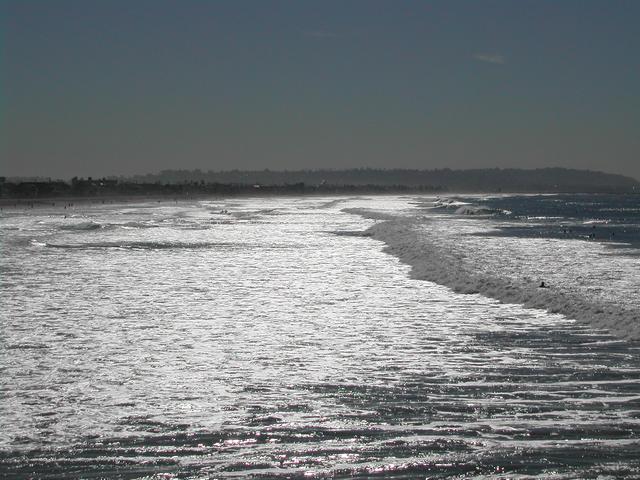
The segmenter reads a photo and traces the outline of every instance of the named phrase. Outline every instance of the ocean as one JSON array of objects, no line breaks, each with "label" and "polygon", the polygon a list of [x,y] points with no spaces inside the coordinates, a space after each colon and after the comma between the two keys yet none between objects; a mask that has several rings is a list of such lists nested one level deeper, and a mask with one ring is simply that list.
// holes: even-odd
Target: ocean
[{"label": "ocean", "polygon": [[640,478],[640,199],[637,195],[502,195],[327,197],[281,197],[78,203],[3,208],[0,226],[2,305],[0,311],[0,478],[307,478],[311,477],[625,479]]}]

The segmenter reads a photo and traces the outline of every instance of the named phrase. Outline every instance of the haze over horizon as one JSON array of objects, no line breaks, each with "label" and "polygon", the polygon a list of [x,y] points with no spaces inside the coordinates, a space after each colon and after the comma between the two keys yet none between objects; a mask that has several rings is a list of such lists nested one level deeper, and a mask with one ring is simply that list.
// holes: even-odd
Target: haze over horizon
[{"label": "haze over horizon", "polygon": [[365,1],[337,2],[252,1],[184,2],[157,0],[94,2],[62,0],[56,2],[6,0],[0,6],[2,41],[0,80],[2,111],[0,134],[1,175],[53,177],[131,175],[170,169],[228,170],[233,169],[412,168],[533,168],[558,167],[597,170],[640,178],[640,29],[640,2],[583,0],[522,2],[496,1],[417,2]]}]

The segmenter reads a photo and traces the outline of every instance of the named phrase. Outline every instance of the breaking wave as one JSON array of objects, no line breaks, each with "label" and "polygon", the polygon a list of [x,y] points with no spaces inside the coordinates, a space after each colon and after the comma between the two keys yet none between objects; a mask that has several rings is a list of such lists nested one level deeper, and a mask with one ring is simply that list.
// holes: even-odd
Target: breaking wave
[{"label": "breaking wave", "polygon": [[43,245],[49,248],[66,249],[109,249],[152,250],[181,249],[197,249],[220,248],[246,248],[250,245],[228,242],[203,242],[199,243],[191,242],[129,241],[115,242],[98,242],[76,243],[46,243]]},{"label": "breaking wave", "polygon": [[[451,198],[438,198],[432,202],[428,202],[427,207],[430,209],[434,208],[452,212],[458,215],[512,215],[511,211],[502,209],[492,208],[485,206],[477,205],[467,202]],[[419,202],[418,205],[425,207],[425,202]]]},{"label": "breaking wave", "polygon": [[161,225],[154,223],[138,221],[132,221],[121,224],[118,224],[119,227],[127,229],[142,229],[153,228],[157,228]]},{"label": "breaking wave", "polygon": [[83,222],[71,224],[61,225],[60,228],[61,230],[78,231],[86,231],[95,230],[99,229],[103,227],[100,223],[98,223],[91,221]]},{"label": "breaking wave", "polygon": [[465,205],[458,207],[454,212],[459,215],[484,215],[505,214],[509,214],[510,212],[478,206],[472,205]]},{"label": "breaking wave", "polygon": [[[385,251],[395,256],[411,267],[410,277],[444,285],[461,294],[479,294],[507,303],[519,304],[529,308],[543,309],[551,313],[561,314],[595,327],[605,329],[619,336],[640,340],[640,312],[619,303],[602,303],[596,298],[554,288],[539,288],[537,283],[531,279],[518,281],[511,278],[492,275],[473,268],[473,263],[465,262],[463,257],[452,253],[450,246],[444,242],[430,238],[420,232],[425,220],[412,217],[396,217],[364,209],[344,209],[348,213],[354,213],[370,219],[385,220],[370,227],[365,233],[386,244]],[[478,252],[467,252],[468,256],[478,255]],[[475,260],[482,261],[482,257]]]}]

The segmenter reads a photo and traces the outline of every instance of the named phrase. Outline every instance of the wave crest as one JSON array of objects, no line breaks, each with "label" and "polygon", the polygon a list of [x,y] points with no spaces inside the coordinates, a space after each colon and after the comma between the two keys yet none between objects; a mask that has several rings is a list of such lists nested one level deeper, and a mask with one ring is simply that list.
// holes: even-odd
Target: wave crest
[{"label": "wave crest", "polygon": [[[424,224],[415,218],[396,218],[375,224],[365,231],[375,239],[383,241],[386,245],[384,251],[395,256],[411,267],[410,277],[444,285],[461,294],[478,294],[498,300],[504,303],[520,304],[528,308],[542,309],[552,313],[562,314],[568,317],[595,327],[605,329],[616,335],[632,339],[640,339],[640,312],[626,307],[620,304],[602,304],[593,299],[554,288],[539,288],[537,281],[531,280],[518,282],[510,278],[504,278],[475,271],[450,252],[447,245],[433,241],[420,234],[419,226]],[[375,212],[362,211],[363,216],[369,218],[376,217]]]},{"label": "wave crest", "polygon": [[60,226],[60,230],[79,231],[85,231],[96,230],[102,228],[102,224],[91,221],[83,222],[71,224],[68,224]]},{"label": "wave crest", "polygon": [[46,243],[45,246],[50,248],[67,249],[119,249],[142,250],[187,249],[227,248],[232,248],[245,247],[247,246],[234,243],[230,243],[218,242],[219,243],[205,242],[200,243],[176,242],[146,241],[125,241],[119,242],[115,242],[99,242],[77,243]]}]

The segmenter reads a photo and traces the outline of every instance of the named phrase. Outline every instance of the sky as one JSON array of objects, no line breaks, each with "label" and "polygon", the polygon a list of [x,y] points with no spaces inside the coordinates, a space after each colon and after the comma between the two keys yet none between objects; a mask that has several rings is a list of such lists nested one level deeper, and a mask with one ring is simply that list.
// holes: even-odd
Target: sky
[{"label": "sky", "polygon": [[405,168],[537,168],[553,166],[598,170],[640,177],[640,0],[381,1],[377,0],[218,0],[101,0],[0,0],[0,175],[69,177],[142,174],[168,169],[228,170],[232,169]]}]

